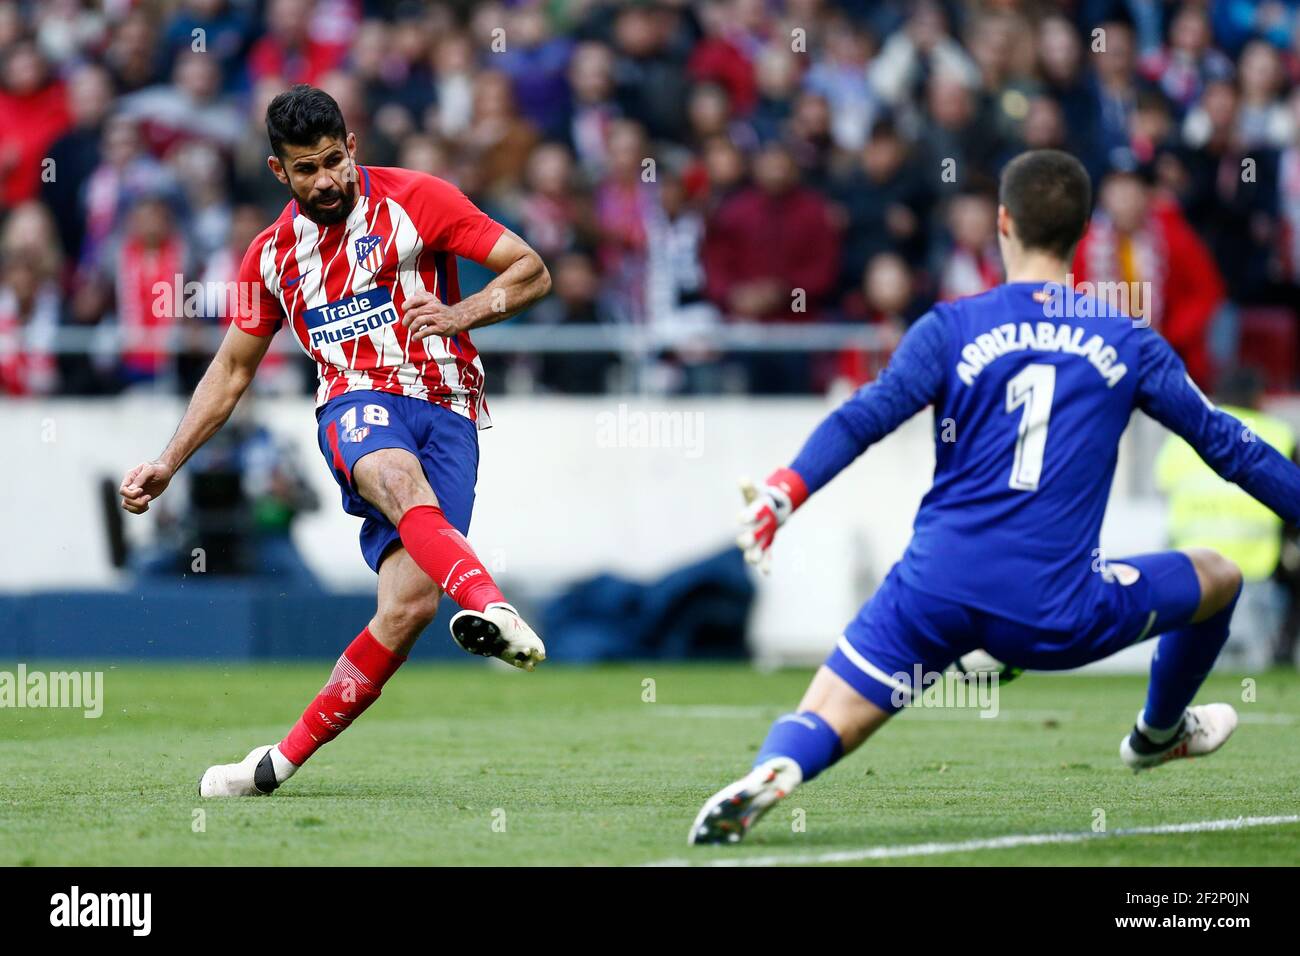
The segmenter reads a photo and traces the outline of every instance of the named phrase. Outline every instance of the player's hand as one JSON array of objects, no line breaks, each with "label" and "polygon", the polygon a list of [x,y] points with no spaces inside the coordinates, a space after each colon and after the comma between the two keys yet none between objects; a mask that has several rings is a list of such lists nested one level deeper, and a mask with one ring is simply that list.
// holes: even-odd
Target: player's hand
[{"label": "player's hand", "polygon": [[758,567],[763,574],[768,573],[770,566],[770,550],[776,531],[807,498],[808,492],[803,479],[791,469],[777,469],[760,488],[748,479],[742,480],[741,487],[746,507],[740,516],[741,531],[736,540],[747,562]]},{"label": "player's hand", "polygon": [[462,313],[456,306],[448,306],[428,291],[417,291],[405,300],[402,322],[413,334],[412,338],[418,341],[433,335],[445,337],[452,337],[468,329]]},{"label": "player's hand", "polygon": [[161,461],[154,460],[140,464],[127,473],[121,484],[119,491],[122,497],[122,507],[130,513],[141,514],[148,510],[150,502],[161,494],[167,487],[173,475],[172,470]]}]

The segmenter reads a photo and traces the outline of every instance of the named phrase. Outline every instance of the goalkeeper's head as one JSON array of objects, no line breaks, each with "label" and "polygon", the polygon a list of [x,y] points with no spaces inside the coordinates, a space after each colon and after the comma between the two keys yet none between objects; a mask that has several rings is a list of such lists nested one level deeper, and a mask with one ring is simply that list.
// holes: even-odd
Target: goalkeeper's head
[{"label": "goalkeeper's head", "polygon": [[279,181],[288,186],[302,213],[322,226],[346,221],[355,203],[357,194],[356,135],[348,131],[339,105],[328,93],[305,84],[300,84],[276,96],[266,110],[266,127],[272,150],[268,165]]},{"label": "goalkeeper's head", "polygon": [[1024,152],[1009,162],[1002,172],[999,188],[997,223],[999,246],[1009,274],[1029,256],[1043,257],[1067,266],[1088,224],[1092,203],[1092,192],[1089,176],[1080,161],[1066,152],[1053,149],[1039,149]]}]

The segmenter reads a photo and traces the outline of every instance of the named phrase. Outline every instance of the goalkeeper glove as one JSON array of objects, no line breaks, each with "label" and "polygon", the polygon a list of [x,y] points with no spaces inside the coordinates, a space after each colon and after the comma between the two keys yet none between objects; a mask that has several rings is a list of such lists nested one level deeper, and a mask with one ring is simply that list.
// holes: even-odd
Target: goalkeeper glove
[{"label": "goalkeeper glove", "polygon": [[788,468],[781,468],[771,474],[761,488],[746,478],[740,483],[746,506],[740,517],[741,531],[737,538],[737,544],[744,554],[745,560],[766,574],[770,565],[770,548],[777,530],[808,497],[808,490],[804,481],[798,473]]}]

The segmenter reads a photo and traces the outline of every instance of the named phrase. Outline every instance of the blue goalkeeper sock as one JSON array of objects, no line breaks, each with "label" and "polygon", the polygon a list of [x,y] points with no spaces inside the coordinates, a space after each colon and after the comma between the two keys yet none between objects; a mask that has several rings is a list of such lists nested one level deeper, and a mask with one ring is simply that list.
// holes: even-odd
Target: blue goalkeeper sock
[{"label": "blue goalkeeper sock", "polygon": [[1160,737],[1165,731],[1165,739],[1179,726],[1185,710],[1210,672],[1228,636],[1230,620],[1241,593],[1241,588],[1228,605],[1208,619],[1170,632],[1160,637],[1152,663],[1147,701],[1138,728],[1156,743],[1161,743]]},{"label": "blue goalkeeper sock", "polygon": [[822,717],[812,712],[784,714],[775,721],[754,762],[754,767],[774,757],[788,757],[800,766],[804,783],[843,757],[843,747],[838,734]]}]

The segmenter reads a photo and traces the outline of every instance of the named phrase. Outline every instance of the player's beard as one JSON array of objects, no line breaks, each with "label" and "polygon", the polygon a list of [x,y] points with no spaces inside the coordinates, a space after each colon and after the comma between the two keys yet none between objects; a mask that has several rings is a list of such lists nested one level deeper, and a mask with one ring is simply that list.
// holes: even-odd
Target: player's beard
[{"label": "player's beard", "polygon": [[[346,188],[320,194],[314,199],[296,198],[302,211],[313,221],[322,226],[328,226],[343,222],[348,218],[355,204],[355,196],[350,185]],[[340,197],[340,202],[335,208],[321,208],[320,202],[331,200],[336,197]]]}]

